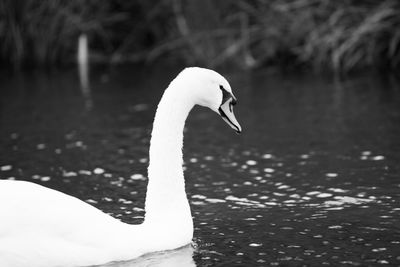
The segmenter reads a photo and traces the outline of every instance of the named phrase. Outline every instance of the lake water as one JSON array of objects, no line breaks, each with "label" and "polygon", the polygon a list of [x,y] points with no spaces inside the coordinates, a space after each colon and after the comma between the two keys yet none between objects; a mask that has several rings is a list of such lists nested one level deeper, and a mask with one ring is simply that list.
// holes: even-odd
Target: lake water
[{"label": "lake water", "polygon": [[[381,77],[369,74],[341,80],[312,75],[268,74],[264,71],[251,72],[225,73],[238,99],[235,112],[244,132],[238,136],[213,112],[200,108],[194,108],[186,124],[184,155],[187,192],[191,205],[195,228],[193,245],[175,251],[156,253],[129,262],[110,264],[106,266],[353,266],[400,266],[400,85],[394,77]],[[75,196],[126,222],[139,223],[143,220],[149,138],[155,109],[163,90],[179,70],[172,68],[154,70],[127,68],[92,71],[90,90],[81,90],[76,71],[46,73],[36,72],[11,76],[0,74],[0,178],[32,181]]]}]

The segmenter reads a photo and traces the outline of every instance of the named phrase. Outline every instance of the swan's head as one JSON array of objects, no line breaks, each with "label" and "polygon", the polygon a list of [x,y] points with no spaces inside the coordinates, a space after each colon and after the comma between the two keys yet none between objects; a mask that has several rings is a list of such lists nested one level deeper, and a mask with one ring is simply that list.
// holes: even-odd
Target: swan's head
[{"label": "swan's head", "polygon": [[181,79],[186,85],[191,87],[190,90],[194,97],[195,104],[207,107],[219,114],[228,125],[238,133],[241,133],[242,129],[233,112],[233,106],[237,104],[237,100],[233,94],[230,86],[227,80],[220,74],[212,70],[195,67],[191,67],[182,71],[180,75]]}]

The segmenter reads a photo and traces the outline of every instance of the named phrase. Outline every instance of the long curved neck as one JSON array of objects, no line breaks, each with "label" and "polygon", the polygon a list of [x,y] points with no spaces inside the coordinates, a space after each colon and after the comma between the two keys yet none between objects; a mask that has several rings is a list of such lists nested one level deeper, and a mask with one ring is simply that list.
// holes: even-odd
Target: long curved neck
[{"label": "long curved neck", "polygon": [[161,222],[165,224],[169,222],[173,224],[178,224],[184,223],[191,219],[190,209],[185,191],[185,185],[182,166],[183,160],[182,156],[183,138],[183,133],[185,121],[190,111],[194,105],[189,96],[187,88],[183,88],[174,81],[166,90],[158,106],[154,121],[150,145],[150,163],[148,169],[148,177],[149,179],[145,204],[145,223],[154,223]]}]

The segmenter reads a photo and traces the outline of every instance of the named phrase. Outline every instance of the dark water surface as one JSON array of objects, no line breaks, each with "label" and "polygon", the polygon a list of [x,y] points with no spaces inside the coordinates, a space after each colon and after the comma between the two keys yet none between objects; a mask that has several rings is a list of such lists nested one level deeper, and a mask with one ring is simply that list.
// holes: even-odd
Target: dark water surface
[{"label": "dark water surface", "polygon": [[[256,73],[232,73],[227,75],[239,101],[235,111],[244,131],[242,135],[237,135],[213,112],[196,107],[188,118],[184,149],[187,189],[195,225],[194,246],[171,252],[158,253],[129,262],[109,266],[310,266],[355,266],[400,265],[400,85],[393,79],[367,75],[341,81],[314,76],[268,75],[260,71]],[[110,71],[95,71],[92,75],[91,92],[81,91],[75,71],[60,73],[33,73],[10,77],[0,75],[0,179],[30,180],[75,196],[126,222],[139,223],[143,220],[149,138],[153,116],[162,92],[178,71],[121,69]]]}]

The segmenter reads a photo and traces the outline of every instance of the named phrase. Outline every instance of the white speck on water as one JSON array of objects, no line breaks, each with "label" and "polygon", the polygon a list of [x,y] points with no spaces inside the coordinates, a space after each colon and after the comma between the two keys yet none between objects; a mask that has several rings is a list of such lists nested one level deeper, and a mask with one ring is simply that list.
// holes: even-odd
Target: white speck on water
[{"label": "white speck on water", "polygon": [[100,168],[95,168],[93,171],[94,174],[103,174],[104,173],[104,169]]},{"label": "white speck on water", "polygon": [[247,165],[252,166],[256,165],[258,163],[256,161],[252,160],[247,160],[246,163]]},{"label": "white speck on water", "polygon": [[205,203],[201,201],[190,201],[191,204],[196,206],[200,206],[205,205]]},{"label": "white speck on water", "polygon": [[78,173],[82,175],[91,175],[92,174],[91,171],[85,170],[79,170]]},{"label": "white speck on water", "polygon": [[12,169],[12,165],[3,165],[5,166],[1,166],[0,169],[2,171],[10,171]]},{"label": "white speck on water", "polygon": [[366,192],[361,192],[357,194],[357,197],[361,197],[362,198],[366,196]]},{"label": "white speck on water", "polygon": [[145,177],[141,174],[134,174],[130,176],[131,179],[136,180],[145,180]]},{"label": "white speck on water", "polygon": [[248,198],[240,198],[230,195],[226,197],[225,196],[225,200],[232,201],[239,205],[248,206],[253,206],[261,208],[265,207],[266,206],[257,201],[246,199]]},{"label": "white speck on water", "polygon": [[272,173],[276,171],[275,170],[271,168],[264,168],[264,172],[268,173]]},{"label": "white speck on water", "polygon": [[15,139],[14,140],[18,138],[20,136],[16,133],[13,133],[10,135],[11,139]]},{"label": "white speck on water", "polygon": [[388,249],[386,248],[376,248],[371,250],[374,252],[378,252],[385,251]]},{"label": "white speck on water", "polygon": [[75,144],[76,147],[82,147],[83,146],[83,142],[81,141],[76,141]]},{"label": "white speck on water", "polygon": [[316,197],[321,198],[325,198],[332,197],[332,194],[330,193],[321,193],[317,195],[316,196]]},{"label": "white speck on water", "polygon": [[270,159],[274,156],[271,154],[265,154],[261,157],[264,159]]},{"label": "white speck on water", "polygon": [[95,204],[99,203],[95,200],[91,199],[87,199],[86,202],[88,203]]},{"label": "white speck on water", "polygon": [[302,159],[308,159],[310,156],[307,154],[303,154],[299,157]]},{"label": "white speck on water", "polygon": [[212,198],[209,198],[205,199],[207,202],[212,203],[224,203],[227,201],[220,199]]},{"label": "white speck on water", "polygon": [[279,204],[275,202],[273,202],[269,201],[271,202],[264,202],[264,204],[270,206],[275,206]]},{"label": "white speck on water", "polygon": [[56,154],[61,154],[62,152],[63,151],[59,148],[55,149],[55,151]]},{"label": "white speck on water", "polygon": [[362,151],[361,155],[362,154],[364,156],[368,156],[372,154],[372,152],[370,151]]},{"label": "white speck on water", "polygon": [[133,203],[133,201],[124,199],[123,198],[119,198],[118,201],[124,204],[128,205]]},{"label": "white speck on water", "polygon": [[36,146],[38,150],[42,150],[46,148],[46,145],[44,144],[37,144],[37,146]]},{"label": "white speck on water", "polygon": [[302,197],[298,194],[292,194],[288,197],[298,199]]},{"label": "white speck on water", "polygon": [[336,173],[326,173],[326,176],[331,178],[336,177],[339,175]]},{"label": "white speck on water", "polygon": [[298,201],[291,199],[289,200],[282,201],[284,202],[282,203],[288,204],[295,203]]},{"label": "white speck on water", "polygon": [[372,157],[372,160],[378,161],[386,159],[385,158],[385,157],[381,155],[376,156]]},{"label": "white speck on water", "polygon": [[204,159],[208,161],[214,160],[214,157],[212,156],[205,156]]},{"label": "white speck on water", "polygon": [[348,190],[344,190],[339,188],[328,188],[327,190],[332,192],[339,193],[344,193],[348,192]]},{"label": "white speck on water", "polygon": [[259,247],[263,245],[260,243],[250,243],[249,246],[252,247]]},{"label": "white speck on water", "polygon": [[44,176],[40,178],[41,181],[46,182],[50,180],[51,178],[48,176]]},{"label": "white speck on water", "polygon": [[148,159],[146,158],[143,158],[139,159],[139,162],[142,163],[147,163],[148,161]]},{"label": "white speck on water", "polygon": [[77,176],[77,173],[75,172],[69,171],[71,172],[65,171],[64,170],[62,176],[65,177],[72,177]]},{"label": "white speck on water", "polygon": [[32,179],[36,179],[34,180],[40,179],[40,175],[34,174],[36,175],[32,175]]},{"label": "white speck on water", "polygon": [[9,177],[6,179],[11,180],[16,180],[16,178],[14,177]]},{"label": "white speck on water", "polygon": [[139,212],[145,211],[144,210],[144,209],[137,207],[135,207],[131,209],[134,211]]},{"label": "white speck on water", "polygon": [[254,183],[252,183],[248,181],[247,181],[242,184],[244,185],[252,185]]},{"label": "white speck on water", "polygon": [[191,198],[200,199],[206,199],[207,197],[203,195],[196,194],[191,196],[193,197]]},{"label": "white speck on water", "polygon": [[361,156],[360,159],[363,160],[367,160],[368,158],[368,156]]},{"label": "white speck on water", "polygon": [[321,194],[321,192],[319,191],[309,191],[311,192],[307,192],[306,195],[311,196]]},{"label": "white speck on water", "polygon": [[334,197],[335,201],[326,201],[324,204],[328,206],[338,206],[346,204],[353,204],[357,205],[366,203],[371,202],[374,200],[362,198],[358,198],[346,196],[336,196]]},{"label": "white speck on water", "polygon": [[287,185],[281,185],[277,188],[280,189],[286,189],[291,188]]},{"label": "white speck on water", "polygon": [[197,163],[198,161],[198,159],[196,158],[190,158],[189,162],[190,161],[192,163]]},{"label": "white speck on water", "polygon": [[103,197],[102,200],[109,202],[113,201],[112,200],[111,198],[107,197]]},{"label": "white speck on water", "polygon": [[342,229],[343,227],[339,225],[331,225],[333,226],[329,226],[328,229]]}]

